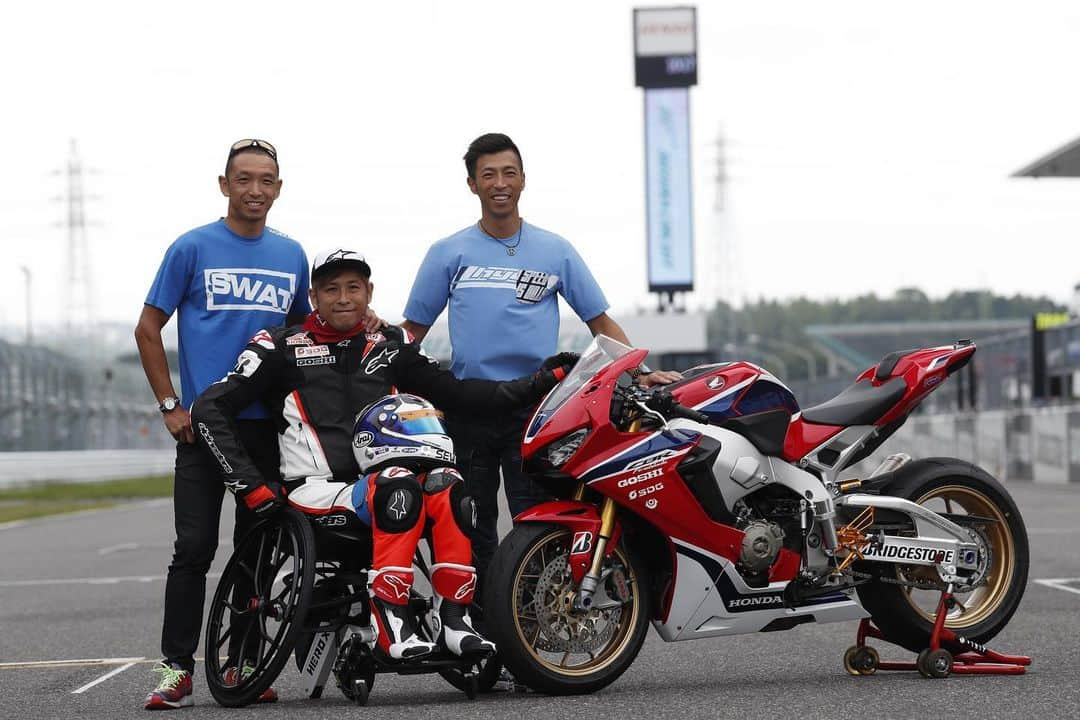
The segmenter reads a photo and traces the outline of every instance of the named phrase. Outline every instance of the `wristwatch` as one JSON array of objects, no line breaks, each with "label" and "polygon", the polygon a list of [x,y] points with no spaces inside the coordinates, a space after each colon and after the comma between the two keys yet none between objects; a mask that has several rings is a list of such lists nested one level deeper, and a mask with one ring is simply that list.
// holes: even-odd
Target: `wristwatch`
[{"label": "wristwatch", "polygon": [[157,407],[163,413],[169,412],[180,406],[180,399],[176,397],[164,397]]},{"label": "wristwatch", "polygon": [[643,374],[650,374],[652,371],[644,362],[637,367],[630,369],[628,372],[634,382]]}]

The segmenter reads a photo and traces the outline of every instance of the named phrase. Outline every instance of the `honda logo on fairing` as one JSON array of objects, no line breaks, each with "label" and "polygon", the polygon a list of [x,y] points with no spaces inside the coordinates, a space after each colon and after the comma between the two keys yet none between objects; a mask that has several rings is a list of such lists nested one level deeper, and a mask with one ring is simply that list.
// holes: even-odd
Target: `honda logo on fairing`
[{"label": "honda logo on fairing", "polygon": [[761,596],[752,596],[736,598],[729,601],[727,607],[730,609],[757,606],[770,606],[782,603],[782,597],[778,595],[763,595]]}]

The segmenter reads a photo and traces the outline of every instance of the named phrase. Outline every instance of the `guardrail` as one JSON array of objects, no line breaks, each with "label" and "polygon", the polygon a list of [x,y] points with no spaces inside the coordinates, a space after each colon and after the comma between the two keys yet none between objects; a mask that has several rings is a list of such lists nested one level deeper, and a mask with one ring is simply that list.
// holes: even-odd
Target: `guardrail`
[{"label": "guardrail", "polygon": [[172,474],[175,461],[175,448],[143,450],[103,450],[39,452],[0,452],[0,488],[38,484],[49,481],[88,482]]},{"label": "guardrail", "polygon": [[914,416],[858,469],[863,471],[893,452],[906,452],[915,457],[948,456],[970,461],[982,467],[999,480],[1005,482],[1033,482],[1041,484],[1057,484],[1080,483],[1080,405]]},{"label": "guardrail", "polygon": [[[856,474],[868,472],[888,454],[905,451],[915,457],[948,456],[975,462],[1001,481],[1055,484],[1080,483],[1080,405],[1070,405],[1035,409],[971,412],[914,416],[891,438],[868,459],[854,469]],[[155,450],[107,450],[39,452],[0,452],[0,488],[54,481],[85,482],[169,474],[173,471],[175,451],[171,448]]]}]

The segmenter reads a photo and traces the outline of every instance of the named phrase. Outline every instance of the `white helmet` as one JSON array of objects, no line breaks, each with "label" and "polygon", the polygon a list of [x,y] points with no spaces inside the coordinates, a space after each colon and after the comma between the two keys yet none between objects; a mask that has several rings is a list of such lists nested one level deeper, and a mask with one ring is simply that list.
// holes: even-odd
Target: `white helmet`
[{"label": "white helmet", "polygon": [[374,472],[391,465],[399,465],[417,471],[455,464],[455,456],[452,443],[440,419],[440,414],[431,403],[410,393],[384,396],[368,406],[358,414],[354,426],[353,451],[360,470],[365,473]]}]

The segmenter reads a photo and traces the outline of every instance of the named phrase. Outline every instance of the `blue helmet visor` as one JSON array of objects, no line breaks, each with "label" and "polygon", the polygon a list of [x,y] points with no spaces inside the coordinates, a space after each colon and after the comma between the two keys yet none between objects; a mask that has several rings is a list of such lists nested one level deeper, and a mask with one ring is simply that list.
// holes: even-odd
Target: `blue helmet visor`
[{"label": "blue helmet visor", "polygon": [[446,431],[435,411],[431,409],[425,409],[414,411],[407,411],[398,414],[398,425],[403,434],[411,436],[417,435],[436,434],[445,435]]}]

